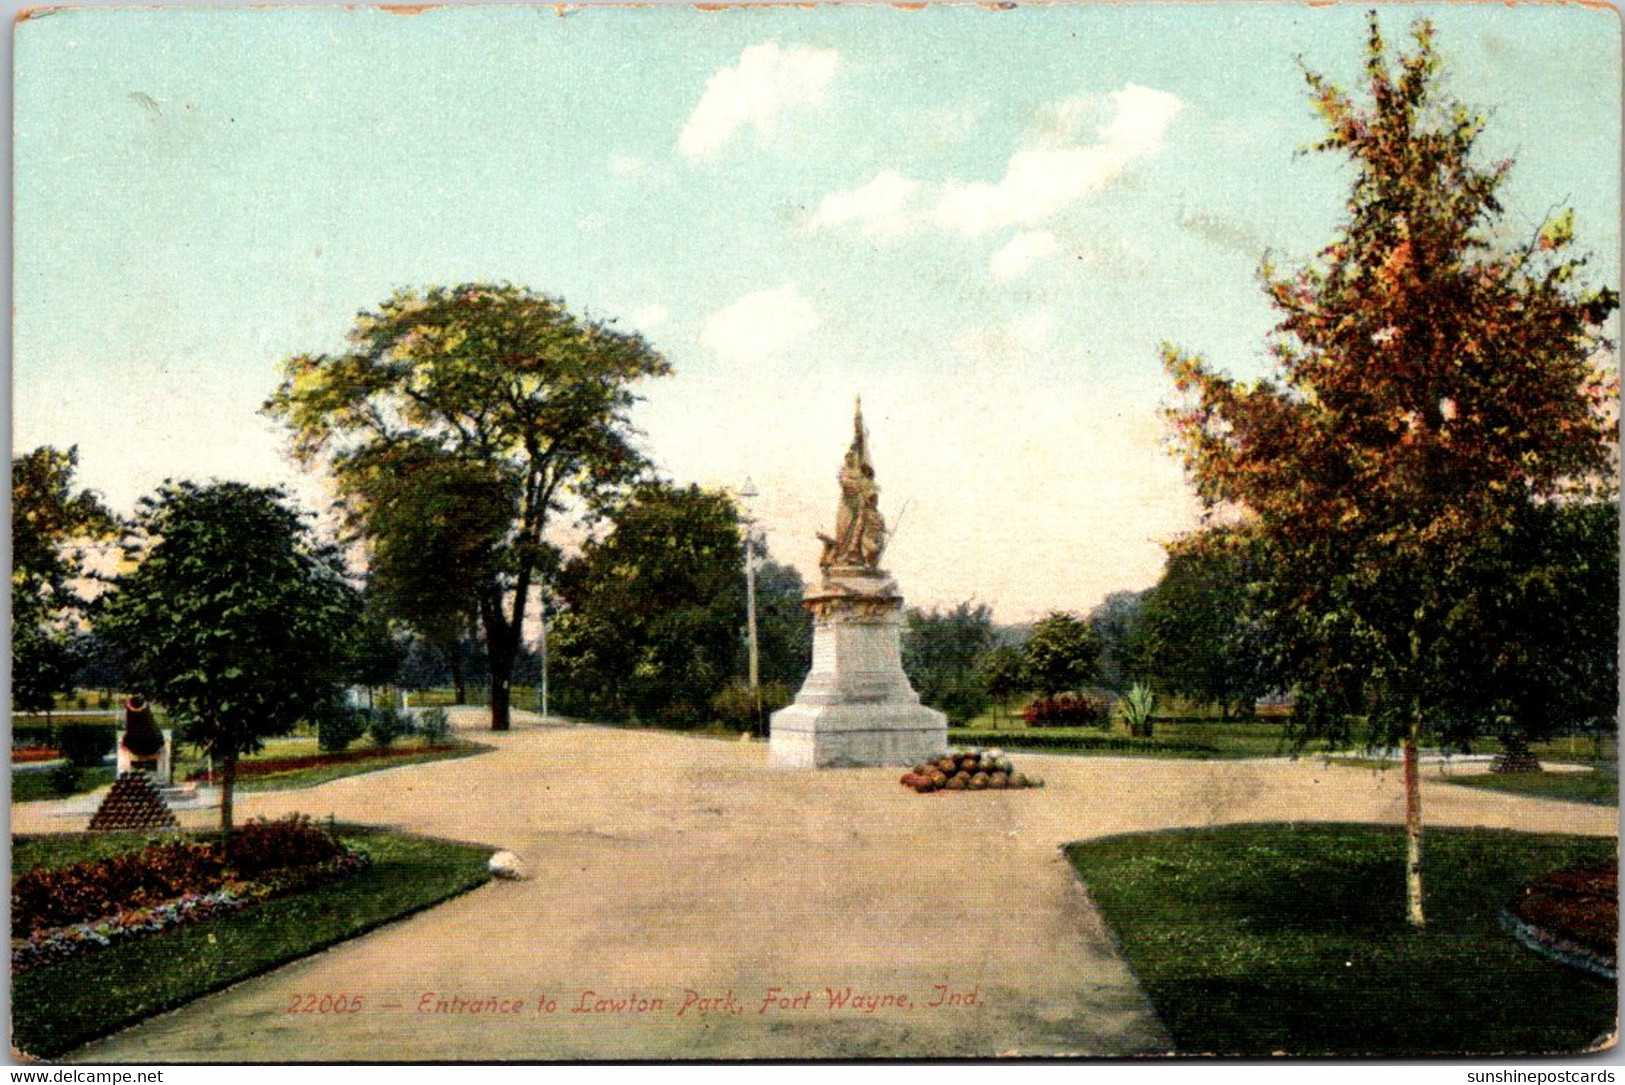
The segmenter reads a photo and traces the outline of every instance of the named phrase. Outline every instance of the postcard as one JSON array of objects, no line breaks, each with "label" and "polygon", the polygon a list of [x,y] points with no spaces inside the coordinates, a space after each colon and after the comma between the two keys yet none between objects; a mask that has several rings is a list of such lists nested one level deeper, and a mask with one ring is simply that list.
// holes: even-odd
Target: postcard
[{"label": "postcard", "polygon": [[1621,22],[1613,8],[1582,4],[1072,4],[41,6],[15,16],[11,782],[12,1058],[78,1064],[810,1061],[1228,1057],[1593,1057],[1617,1040],[1618,393]]}]

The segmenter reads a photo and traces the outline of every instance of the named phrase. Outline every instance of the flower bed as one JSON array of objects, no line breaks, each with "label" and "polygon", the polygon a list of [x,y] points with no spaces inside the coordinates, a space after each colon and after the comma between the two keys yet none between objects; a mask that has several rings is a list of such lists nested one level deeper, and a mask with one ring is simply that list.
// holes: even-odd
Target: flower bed
[{"label": "flower bed", "polygon": [[1041,697],[1030,703],[1021,713],[1028,727],[1104,727],[1109,723],[1110,703],[1100,695],[1063,693],[1053,697]]},{"label": "flower bed", "polygon": [[[269,758],[240,761],[237,767],[237,779],[255,777],[302,770],[329,765],[413,757],[428,754],[448,752],[462,748],[458,743],[439,743],[416,747],[353,750],[279,758]],[[205,768],[187,774],[186,781],[203,781],[209,774]]]},{"label": "flower bed", "polygon": [[1526,886],[1507,906],[1503,917],[1518,940],[1531,948],[1566,964],[1613,979],[1617,970],[1618,908],[1618,865],[1607,867],[1563,870]]},{"label": "flower bed", "polygon": [[14,764],[34,763],[59,759],[62,755],[61,751],[52,747],[13,747],[11,758]]},{"label": "flower bed", "polygon": [[216,844],[169,842],[128,853],[54,869],[34,869],[17,878],[12,887],[12,974],[67,959],[120,940],[143,937],[183,924],[202,921],[271,898],[358,873],[371,863],[366,853],[350,849],[302,814],[273,822],[251,821],[234,838],[229,859]]}]

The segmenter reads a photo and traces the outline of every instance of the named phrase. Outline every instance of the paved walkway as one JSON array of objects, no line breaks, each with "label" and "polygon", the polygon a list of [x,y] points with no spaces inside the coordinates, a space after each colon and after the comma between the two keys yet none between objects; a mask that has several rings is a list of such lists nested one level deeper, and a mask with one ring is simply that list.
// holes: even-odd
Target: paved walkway
[{"label": "paved walkway", "polygon": [[[1049,779],[1045,790],[918,796],[897,786],[890,768],[778,773],[767,767],[766,746],[596,728],[524,727],[491,740],[495,754],[344,779],[310,790],[242,795],[242,817],[300,811],[488,843],[520,852],[536,876],[526,882],[497,882],[417,916],[142,1024],[76,1052],[76,1061],[617,1059],[946,1057],[1068,1053],[1114,1055],[1167,1051],[1168,1040],[1140,988],[1057,849],[1066,841],[1163,827],[1266,820],[1400,820],[1400,774],[1300,762],[1197,762],[1055,757],[1013,752],[1019,766]],[[1427,783],[1428,822],[1606,834],[1617,832],[1617,811]],[[287,1013],[301,995],[364,995],[364,1011],[342,1016]],[[14,829],[61,830],[62,822],[14,806]],[[455,1012],[457,999],[520,1007],[518,1014]]]}]

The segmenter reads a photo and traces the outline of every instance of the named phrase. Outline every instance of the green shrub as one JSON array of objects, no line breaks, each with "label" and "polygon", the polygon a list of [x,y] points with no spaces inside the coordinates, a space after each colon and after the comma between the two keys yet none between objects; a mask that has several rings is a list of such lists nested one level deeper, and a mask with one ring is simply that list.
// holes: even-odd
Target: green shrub
[{"label": "green shrub", "polygon": [[[755,701],[747,684],[736,683],[723,690],[712,699],[711,710],[715,719],[733,729],[743,731],[752,729],[755,722]],[[767,682],[760,685],[761,708],[764,719],[790,703],[793,698],[788,686],[781,682]]]},{"label": "green shrub", "polygon": [[21,723],[14,721],[11,730],[11,742],[13,748],[41,748],[48,747],[60,749],[58,738],[58,727],[41,723]]},{"label": "green shrub", "polygon": [[428,742],[437,743],[444,741],[449,733],[449,721],[447,711],[441,707],[434,707],[418,713],[416,722],[418,731]]},{"label": "green shrub", "polygon": [[71,761],[65,761],[49,771],[47,778],[51,790],[62,796],[73,794],[78,784],[83,770]]},{"label": "green shrub", "polygon": [[58,743],[65,757],[73,764],[83,768],[99,767],[107,756],[113,753],[117,739],[117,728],[111,725],[93,724],[64,725],[58,729]]},{"label": "green shrub", "polygon": [[368,713],[367,732],[376,746],[386,749],[395,739],[412,733],[411,721],[398,710],[391,708],[375,708]]},{"label": "green shrub", "polygon": [[336,706],[318,720],[318,747],[325,752],[340,752],[346,749],[366,732],[368,723],[365,713],[359,709]]}]

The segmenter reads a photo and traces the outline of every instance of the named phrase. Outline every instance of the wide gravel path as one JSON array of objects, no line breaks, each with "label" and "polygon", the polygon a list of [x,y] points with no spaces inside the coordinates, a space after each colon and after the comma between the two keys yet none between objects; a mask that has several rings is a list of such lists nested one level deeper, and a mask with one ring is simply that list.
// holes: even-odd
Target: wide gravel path
[{"label": "wide gravel path", "polygon": [[[1397,822],[1402,816],[1399,774],[1300,762],[1185,762],[1012,754],[1021,768],[1047,777],[1045,790],[918,796],[897,786],[892,768],[780,773],[767,768],[767,746],[591,727],[526,725],[504,735],[479,735],[496,753],[343,779],[314,789],[240,796],[241,817],[300,811],[494,845],[520,853],[534,876],[525,882],[496,882],[414,917],[161,1016],[75,1052],[77,1062],[951,1057],[1056,1054],[1118,1055],[1167,1051],[1167,1038],[1130,969],[1057,848],[1068,841],[1138,830],[1247,821],[1334,820]],[[1428,782],[1424,802],[1428,823],[1616,834],[1615,809],[1548,802]],[[359,1014],[289,1013],[311,995],[362,996]],[[13,831],[63,831],[44,803],[13,806]]]}]

